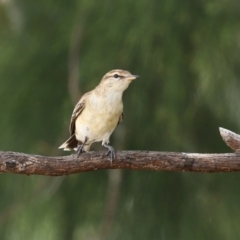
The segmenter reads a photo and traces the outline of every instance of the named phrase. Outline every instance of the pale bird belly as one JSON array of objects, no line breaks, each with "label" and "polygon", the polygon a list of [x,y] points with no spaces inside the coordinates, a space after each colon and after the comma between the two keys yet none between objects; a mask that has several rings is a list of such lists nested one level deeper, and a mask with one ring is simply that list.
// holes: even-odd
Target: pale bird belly
[{"label": "pale bird belly", "polygon": [[78,141],[84,142],[86,136],[88,138],[87,142],[91,144],[91,143],[101,141],[108,142],[110,136],[117,125],[119,118],[121,113],[116,113],[112,114],[110,113],[100,114],[96,114],[89,111],[83,111],[77,119],[75,125],[76,123],[76,127],[75,134]]}]

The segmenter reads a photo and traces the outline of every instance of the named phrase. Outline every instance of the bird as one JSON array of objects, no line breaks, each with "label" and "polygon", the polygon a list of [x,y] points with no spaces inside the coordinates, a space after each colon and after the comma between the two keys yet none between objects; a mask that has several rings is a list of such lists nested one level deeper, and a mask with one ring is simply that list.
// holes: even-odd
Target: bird
[{"label": "bird", "polygon": [[102,142],[102,145],[108,149],[107,155],[110,155],[111,163],[116,156],[114,148],[109,145],[109,139],[117,125],[123,121],[123,108],[122,95],[132,81],[139,77],[138,75],[132,75],[129,71],[118,69],[110,71],[104,75],[100,82],[93,90],[86,93],[80,98],[73,111],[70,122],[69,131],[71,136],[58,148],[67,151],[73,150],[77,151],[78,157],[79,157],[81,153],[89,151],[91,146],[95,142]]}]

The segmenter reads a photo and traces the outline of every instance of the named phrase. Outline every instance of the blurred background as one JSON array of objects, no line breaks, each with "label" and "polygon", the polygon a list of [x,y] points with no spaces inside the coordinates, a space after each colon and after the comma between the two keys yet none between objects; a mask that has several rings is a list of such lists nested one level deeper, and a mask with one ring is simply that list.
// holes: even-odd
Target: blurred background
[{"label": "blurred background", "polygon": [[[197,0],[191,1],[166,0],[160,1],[138,0],[94,1],[44,0],[40,1],[24,0],[0,0],[0,132],[0,151],[15,151],[52,156],[70,154],[57,149],[68,137],[68,127],[73,108],[81,95],[95,87],[106,72],[116,68],[125,69],[134,74],[139,74],[140,78],[133,82],[124,94],[124,120],[111,137],[111,144],[118,150],[142,150],[211,153],[231,152],[219,135],[218,126],[240,133],[240,2],[236,0]],[[92,240],[153,239],[169,240],[208,239],[240,239],[240,175],[236,173],[217,174],[111,170],[84,173],[61,177],[31,176],[7,174],[0,175],[0,240],[69,240],[88,239]],[[96,143],[93,150],[106,150]]]}]

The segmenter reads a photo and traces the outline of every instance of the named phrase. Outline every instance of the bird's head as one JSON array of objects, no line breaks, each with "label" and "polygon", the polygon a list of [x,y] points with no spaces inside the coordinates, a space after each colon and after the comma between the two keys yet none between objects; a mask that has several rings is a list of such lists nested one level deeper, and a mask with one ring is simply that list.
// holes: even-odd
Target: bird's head
[{"label": "bird's head", "polygon": [[104,88],[108,88],[115,91],[121,91],[123,92],[128,87],[132,80],[133,80],[140,76],[134,75],[132,75],[129,71],[116,69],[118,70],[113,70],[104,75],[100,83],[100,86],[103,86]]}]

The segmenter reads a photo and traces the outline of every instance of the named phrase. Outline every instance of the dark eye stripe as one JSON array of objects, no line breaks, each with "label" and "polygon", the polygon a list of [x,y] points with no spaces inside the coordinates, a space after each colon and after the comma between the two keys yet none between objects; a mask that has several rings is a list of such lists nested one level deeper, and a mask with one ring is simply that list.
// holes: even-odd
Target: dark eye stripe
[{"label": "dark eye stripe", "polygon": [[124,77],[118,74],[114,74],[113,76],[112,74],[112,77],[117,78],[122,78]]}]

